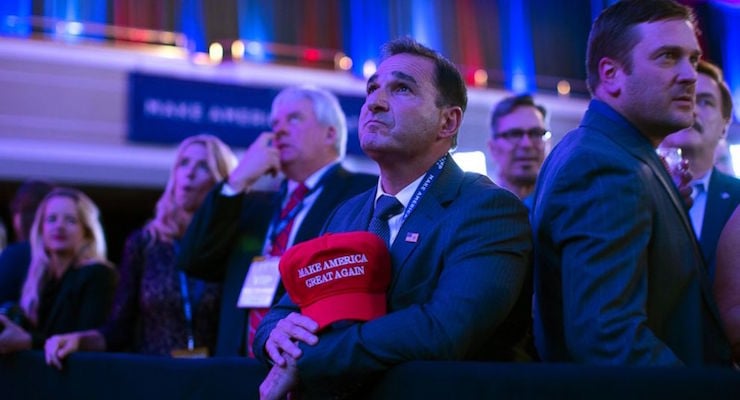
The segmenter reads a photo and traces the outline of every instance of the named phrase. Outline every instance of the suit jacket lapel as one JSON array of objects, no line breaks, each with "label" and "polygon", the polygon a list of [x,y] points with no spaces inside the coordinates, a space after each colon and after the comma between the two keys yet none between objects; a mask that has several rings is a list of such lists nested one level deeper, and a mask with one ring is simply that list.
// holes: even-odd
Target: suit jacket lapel
[{"label": "suit jacket lapel", "polygon": [[449,156],[443,169],[428,191],[421,199],[418,205],[403,223],[391,248],[391,254],[393,262],[393,277],[392,282],[397,282],[398,275],[412,252],[420,243],[428,238],[432,227],[438,224],[440,218],[447,204],[455,197],[464,173]]},{"label": "suit jacket lapel", "polygon": [[633,154],[647,164],[652,170],[669,196],[674,207],[679,214],[685,229],[695,238],[696,236],[694,232],[692,224],[681,197],[668,171],[666,170],[657,154],[642,154],[639,152],[633,152]]},{"label": "suit jacket lapel", "polygon": [[[56,283],[59,287],[57,294],[53,300],[53,305],[44,323],[45,327],[54,326],[60,315],[62,306],[68,302],[66,298],[70,295],[71,285],[65,285],[65,280],[69,279],[73,271],[68,269],[62,276],[59,282]],[[70,266],[69,269],[74,268]]]},{"label": "suit jacket lapel", "polygon": [[338,204],[338,199],[343,195],[342,187],[342,183],[350,173],[340,165],[331,170],[328,171],[329,175],[323,180],[321,192],[302,222],[296,235],[295,239],[295,243],[302,242],[317,236],[326,221],[326,217],[331,214],[332,210],[325,212],[317,211],[329,209],[334,205]]},{"label": "suit jacket lapel", "polygon": [[356,218],[352,219],[348,230],[360,230],[367,231],[373,214],[374,208],[375,196],[377,188],[374,187],[366,192],[366,197],[359,210],[357,210]]},{"label": "suit jacket lapel", "polygon": [[[709,281],[703,255],[695,234],[689,217],[679,193],[668,172],[663,166],[652,146],[647,139],[643,136],[623,118],[616,119],[597,111],[598,112],[587,112],[582,125],[589,125],[591,129],[597,130],[612,141],[649,166],[664,188],[680,217],[684,227],[690,236],[698,261],[696,276],[701,286],[706,305],[710,310],[715,320],[719,323],[720,319]],[[598,107],[607,106],[599,101]],[[619,128],[614,130],[615,126]]]},{"label": "suit jacket lapel", "polygon": [[[586,114],[583,124],[600,132],[610,140],[649,166],[669,196],[674,207],[679,214],[685,229],[695,237],[692,224],[679,193],[669,173],[665,168],[650,142],[631,125],[621,117],[617,119],[598,112],[591,112]],[[599,101],[598,106],[609,107]]]},{"label": "suit jacket lapel", "polygon": [[700,243],[708,265],[713,264],[717,242],[725,221],[723,221],[724,216],[729,216],[732,212],[732,202],[729,195],[724,177],[715,169],[713,169],[710,177],[702,226]]}]

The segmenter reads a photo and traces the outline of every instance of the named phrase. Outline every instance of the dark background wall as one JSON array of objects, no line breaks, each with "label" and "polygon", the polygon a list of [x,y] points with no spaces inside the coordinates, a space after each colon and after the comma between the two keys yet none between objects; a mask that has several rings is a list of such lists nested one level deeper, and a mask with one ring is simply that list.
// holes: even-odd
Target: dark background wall
[{"label": "dark background wall", "polygon": [[[356,61],[352,71],[360,75],[364,61],[374,58],[380,45],[391,37],[409,35],[440,51],[465,70],[483,69],[489,73],[489,86],[519,90],[554,92],[558,81],[564,79],[570,81],[574,95],[586,96],[584,59],[587,38],[591,23],[598,13],[616,0],[258,0],[14,0],[0,6],[0,15],[28,14],[33,20],[30,27],[6,29],[18,33],[41,32],[54,33],[56,21],[84,21],[113,26],[185,33],[191,50],[206,51],[211,42],[241,39],[262,43],[342,51]],[[734,0],[677,0],[694,8],[701,29],[705,58],[722,66],[733,76],[732,85],[740,79],[740,63],[731,49],[740,34],[732,28],[740,19],[740,8]],[[512,75],[523,68],[528,76],[529,86],[517,87],[512,83]],[[300,53],[294,62],[301,62]]]}]

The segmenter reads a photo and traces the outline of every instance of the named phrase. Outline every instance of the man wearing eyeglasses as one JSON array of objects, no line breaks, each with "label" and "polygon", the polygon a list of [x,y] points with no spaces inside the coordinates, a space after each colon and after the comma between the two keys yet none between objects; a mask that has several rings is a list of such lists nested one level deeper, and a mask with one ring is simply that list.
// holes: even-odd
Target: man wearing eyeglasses
[{"label": "man wearing eyeglasses", "polygon": [[497,167],[495,176],[493,180],[499,185],[514,193],[531,209],[531,195],[549,144],[550,133],[546,128],[546,109],[542,106],[535,103],[531,95],[523,94],[505,98],[494,106],[491,117],[491,136],[488,142],[488,147]]}]

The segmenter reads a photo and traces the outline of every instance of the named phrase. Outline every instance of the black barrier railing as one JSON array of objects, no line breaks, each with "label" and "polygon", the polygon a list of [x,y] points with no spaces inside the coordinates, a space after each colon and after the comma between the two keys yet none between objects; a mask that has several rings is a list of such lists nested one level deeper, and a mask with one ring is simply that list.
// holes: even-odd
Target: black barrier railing
[{"label": "black barrier railing", "polygon": [[[519,364],[464,362],[411,362],[391,369],[368,396],[372,399],[629,399],[740,399],[740,372],[731,369],[709,368],[657,368],[589,367],[561,364]],[[266,373],[265,368],[253,360],[240,358],[180,359],[109,353],[78,353],[69,357],[62,372],[47,366],[41,351],[29,351],[0,357],[0,399],[257,399],[259,385]]]}]

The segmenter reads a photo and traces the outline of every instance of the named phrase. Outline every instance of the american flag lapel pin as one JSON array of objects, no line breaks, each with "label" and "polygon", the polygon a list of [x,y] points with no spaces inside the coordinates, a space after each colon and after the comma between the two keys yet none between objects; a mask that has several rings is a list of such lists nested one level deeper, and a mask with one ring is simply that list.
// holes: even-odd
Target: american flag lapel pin
[{"label": "american flag lapel pin", "polygon": [[730,197],[729,193],[725,192],[722,192],[721,194],[721,198],[724,200],[729,199]]},{"label": "american flag lapel pin", "polygon": [[406,242],[415,243],[418,241],[419,237],[419,233],[415,232],[407,232],[405,239]]}]

